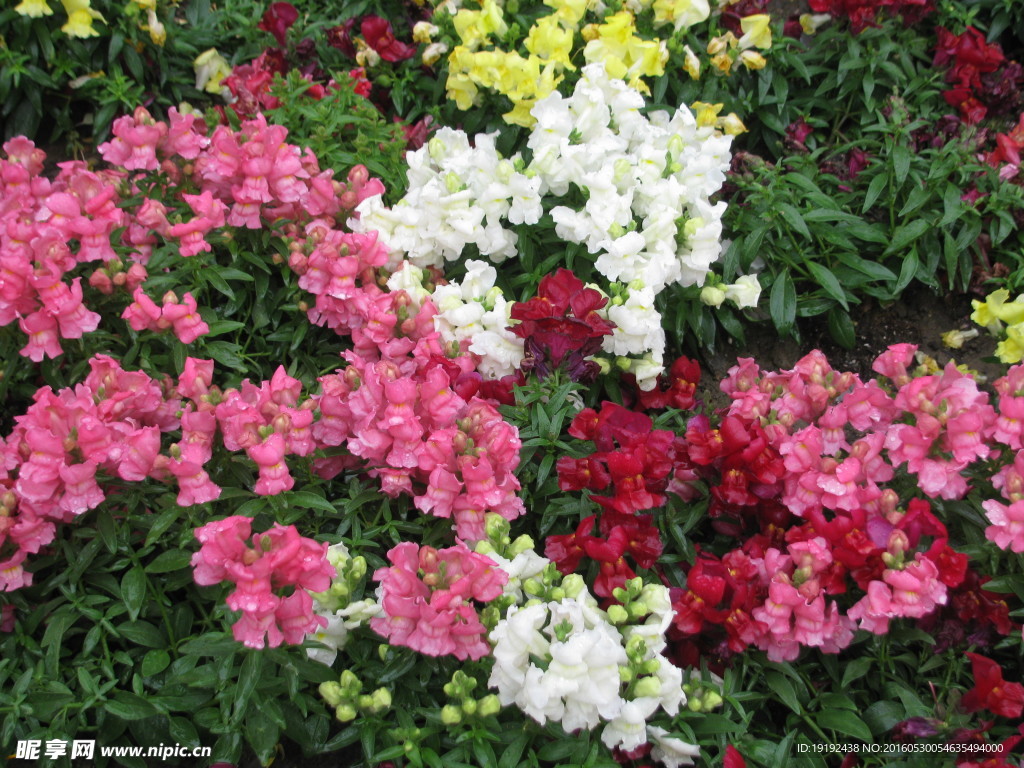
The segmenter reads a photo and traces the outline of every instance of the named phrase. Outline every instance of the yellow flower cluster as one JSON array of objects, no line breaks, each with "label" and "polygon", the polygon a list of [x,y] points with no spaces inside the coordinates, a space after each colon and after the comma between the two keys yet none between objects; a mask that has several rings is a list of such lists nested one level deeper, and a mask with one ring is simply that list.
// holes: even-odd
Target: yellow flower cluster
[{"label": "yellow flower cluster", "polygon": [[[449,56],[448,95],[460,109],[469,109],[477,100],[481,89],[495,90],[508,98],[514,107],[504,115],[506,122],[528,127],[535,122],[530,112],[535,103],[552,93],[568,72],[577,68],[572,60],[577,33],[586,42],[581,55],[585,63],[603,62],[610,76],[626,80],[632,87],[650,93],[642,78],[663,75],[668,58],[667,44],[660,39],[646,40],[638,36],[633,13],[624,9],[600,21],[580,28],[585,15],[601,6],[597,0],[543,0],[552,12],[535,20],[523,40],[524,52],[500,49],[501,39],[509,30],[501,8],[494,0],[480,0],[479,10],[461,8],[453,15],[453,23],[461,43],[453,48]],[[659,23],[673,23],[679,28],[707,18],[709,0],[642,0],[633,6],[640,12],[652,8]]]},{"label": "yellow flower cluster", "polygon": [[766,14],[757,14],[742,18],[740,22],[742,35],[738,39],[731,31],[711,40],[707,48],[708,54],[712,56],[711,63],[714,68],[725,74],[730,74],[734,63],[738,61],[746,68],[752,70],[763,69],[766,65],[766,59],[755,49],[768,50],[772,44],[772,35],[770,25],[770,17]]},{"label": "yellow flower cluster", "polygon": [[974,312],[971,316],[972,321],[987,328],[997,335],[1005,330],[1006,338],[997,345],[996,354],[1003,363],[1014,364],[1024,359],[1024,295],[1018,296],[1013,302],[1007,302],[1010,293],[1005,289],[1000,289],[989,295],[984,303],[973,299]]},{"label": "yellow flower cluster", "polygon": [[[86,38],[98,36],[99,32],[93,26],[94,20],[105,21],[102,15],[90,6],[90,0],[60,0],[68,17],[68,21],[61,27],[61,31],[70,37]],[[36,18],[52,15],[53,11],[46,0],[24,0],[13,9],[20,15]]]},{"label": "yellow flower cluster", "polygon": [[574,69],[570,57],[576,27],[586,9],[587,0],[550,0],[546,3],[555,10],[553,14],[539,18],[530,29],[524,44],[529,55],[525,57],[516,51],[505,51],[498,48],[482,49],[492,45],[493,38],[505,35],[508,31],[501,9],[494,0],[482,0],[480,10],[460,9],[452,19],[461,42],[450,53],[447,93],[460,109],[467,110],[473,106],[481,88],[494,90],[506,96],[513,103],[513,109],[503,116],[506,122],[528,127],[535,122],[529,112],[535,103],[549,95],[561,80],[563,69]]},{"label": "yellow flower cluster", "polygon": [[649,94],[649,89],[641,78],[647,76],[659,76],[664,74],[664,66],[669,56],[666,43],[660,40],[645,40],[637,36],[633,13],[623,10],[608,17],[602,25],[591,25],[583,30],[583,35],[588,41],[584,51],[584,57],[587,63],[604,62],[606,70],[611,77],[624,80],[633,88]]}]

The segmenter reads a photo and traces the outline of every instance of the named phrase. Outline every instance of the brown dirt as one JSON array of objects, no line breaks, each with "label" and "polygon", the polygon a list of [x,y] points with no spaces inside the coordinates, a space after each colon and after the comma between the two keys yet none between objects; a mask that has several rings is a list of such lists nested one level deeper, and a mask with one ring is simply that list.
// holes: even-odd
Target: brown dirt
[{"label": "brown dirt", "polygon": [[725,342],[703,361],[708,381],[718,382],[725,376],[737,357],[755,357],[763,371],[790,369],[796,361],[813,349],[822,349],[835,369],[855,372],[865,379],[873,376],[871,362],[890,345],[904,342],[917,344],[920,352],[933,357],[941,367],[954,358],[957,364],[966,364],[992,381],[1002,375],[1005,367],[991,361],[997,340],[981,329],[981,335],[965,344],[962,350],[953,350],[943,346],[941,334],[954,329],[965,330],[976,326],[969,320],[972,309],[969,296],[961,294],[936,295],[923,286],[909,288],[899,301],[884,305],[870,299],[852,311],[857,338],[853,349],[844,349],[832,340],[823,318],[800,319],[801,344],[790,338],[780,338],[769,322],[748,327],[746,345]]}]

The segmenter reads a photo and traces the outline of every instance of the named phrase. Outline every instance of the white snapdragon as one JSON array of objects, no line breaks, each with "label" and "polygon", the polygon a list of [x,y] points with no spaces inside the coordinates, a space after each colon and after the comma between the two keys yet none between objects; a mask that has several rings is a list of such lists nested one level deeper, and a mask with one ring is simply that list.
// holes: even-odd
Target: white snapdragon
[{"label": "white snapdragon", "polygon": [[654,293],[652,289],[634,284],[630,285],[628,298],[622,303],[612,303],[607,309],[608,319],[617,325],[612,335],[604,338],[603,345],[604,351],[617,356],[636,355],[641,356],[649,351],[655,354],[663,354],[665,345],[665,336],[660,314],[654,306]]},{"label": "white snapdragon", "polygon": [[446,343],[458,343],[480,358],[478,369],[485,377],[495,379],[513,373],[521,364],[524,354],[523,341],[508,329],[512,304],[506,300],[500,289],[494,286],[497,275],[495,268],[484,261],[472,260],[467,263],[467,274],[461,283],[451,283],[437,287],[432,296],[438,311],[434,318],[435,328]]},{"label": "white snapdragon", "polygon": [[761,287],[755,275],[743,275],[738,278],[734,284],[723,286],[726,299],[732,301],[739,308],[752,308],[757,306],[761,291]]},{"label": "white snapdragon", "polygon": [[700,751],[699,747],[676,738],[668,737],[668,731],[657,726],[647,726],[648,739],[652,744],[651,758],[669,768],[679,768],[694,765],[694,760],[699,757]]},{"label": "white snapdragon", "polygon": [[[557,720],[565,730],[594,729],[605,723],[601,738],[607,746],[633,750],[647,741],[647,720],[660,710],[674,717],[686,700],[682,685],[682,671],[660,654],[666,647],[664,636],[673,616],[668,590],[660,585],[639,586],[639,579],[630,586],[631,604],[643,605],[646,618],[642,623],[617,627],[580,582],[570,586],[566,578],[562,599],[543,602],[534,598],[524,606],[512,605],[490,634],[494,660],[489,686],[496,688],[502,705],[514,704],[541,724]],[[527,551],[520,551],[512,562],[493,553],[489,554],[508,573]],[[537,575],[547,568],[549,561],[539,557],[524,560]],[[629,615],[618,606],[622,617]]]},{"label": "white snapdragon", "polygon": [[540,198],[540,180],[530,178],[516,170],[517,157],[505,159],[495,150],[493,133],[475,136],[473,146],[464,132],[442,127],[425,146],[407,154],[409,187],[405,196],[392,208],[385,207],[380,195],[368,197],[356,208],[358,216],[348,222],[355,231],[377,231],[391,250],[390,268],[394,268],[404,254],[416,267],[440,266],[444,261],[457,259],[468,245],[475,245],[482,254],[497,262],[516,255],[516,234],[501,225],[505,219],[534,224],[542,213]]}]

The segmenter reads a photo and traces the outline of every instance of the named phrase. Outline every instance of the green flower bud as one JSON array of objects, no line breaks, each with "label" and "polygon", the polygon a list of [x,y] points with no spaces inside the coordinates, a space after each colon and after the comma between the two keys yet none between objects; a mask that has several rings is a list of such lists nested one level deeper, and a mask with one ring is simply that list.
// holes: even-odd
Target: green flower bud
[{"label": "green flower bud", "polygon": [[499,541],[510,534],[510,525],[508,521],[500,515],[495,513],[488,513],[485,517],[485,534],[492,542]]},{"label": "green flower bud", "polygon": [[390,708],[392,704],[392,696],[389,690],[383,687],[375,690],[372,695],[372,704],[371,709],[375,714]]},{"label": "green flower bud", "polygon": [[515,539],[507,553],[509,558],[512,559],[524,552],[535,548],[535,542],[529,535],[521,535]]},{"label": "green flower bud", "polygon": [[620,605],[613,605],[608,608],[607,612],[609,620],[613,625],[620,625],[625,623],[628,621],[629,617],[627,610]]},{"label": "green flower bud", "polygon": [[476,700],[471,698],[463,701],[462,706],[462,710],[468,715],[474,715],[478,708],[478,704]]},{"label": "green flower bud", "polygon": [[687,707],[690,711],[694,712],[698,712],[702,711],[702,703],[700,699],[696,698],[692,698],[687,701]]},{"label": "green flower bud", "polygon": [[334,681],[330,681],[321,684],[319,687],[319,692],[327,704],[332,707],[337,707],[345,699],[339,683]]},{"label": "green flower bud", "polygon": [[345,703],[337,707],[335,711],[337,719],[342,722],[349,722],[355,719],[357,715],[357,710],[350,704]]},{"label": "green flower bud", "polygon": [[720,707],[723,703],[723,699],[721,695],[714,691],[708,691],[702,699],[702,706],[705,711],[709,711]]},{"label": "green flower bud", "polygon": [[445,705],[441,711],[441,719],[444,724],[448,726],[459,724],[462,720],[462,713],[460,709],[453,705]]},{"label": "green flower bud", "polygon": [[341,673],[340,684],[341,688],[345,696],[349,698],[356,696],[362,691],[362,684],[358,677],[350,670],[346,669]]},{"label": "green flower bud", "polygon": [[501,704],[498,696],[494,694],[490,694],[479,700],[478,714],[482,717],[486,717],[497,714],[501,709]]},{"label": "green flower bud", "polygon": [[561,585],[564,590],[567,598],[577,599],[585,588],[585,583],[581,575],[573,573],[564,577]]},{"label": "green flower bud", "polygon": [[651,677],[645,677],[636,682],[634,689],[636,697],[659,697],[661,693],[661,683],[657,678]]},{"label": "green flower bud", "polygon": [[373,705],[373,700],[371,696],[366,694],[359,696],[357,702],[359,709],[364,710],[370,710]]}]

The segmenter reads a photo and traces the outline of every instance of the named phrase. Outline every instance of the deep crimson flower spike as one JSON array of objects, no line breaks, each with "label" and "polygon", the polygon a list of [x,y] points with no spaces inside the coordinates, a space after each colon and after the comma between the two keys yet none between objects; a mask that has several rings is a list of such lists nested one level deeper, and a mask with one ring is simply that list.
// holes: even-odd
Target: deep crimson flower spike
[{"label": "deep crimson flower spike", "polygon": [[367,16],[362,21],[360,29],[365,42],[386,61],[396,63],[413,57],[417,51],[417,46],[407,44],[398,40],[395,36],[390,22],[378,16]]},{"label": "deep crimson flower spike", "polygon": [[258,29],[271,33],[280,47],[284,47],[286,43],[287,32],[298,18],[299,14],[296,8],[290,2],[274,2],[264,14],[258,25]]}]

